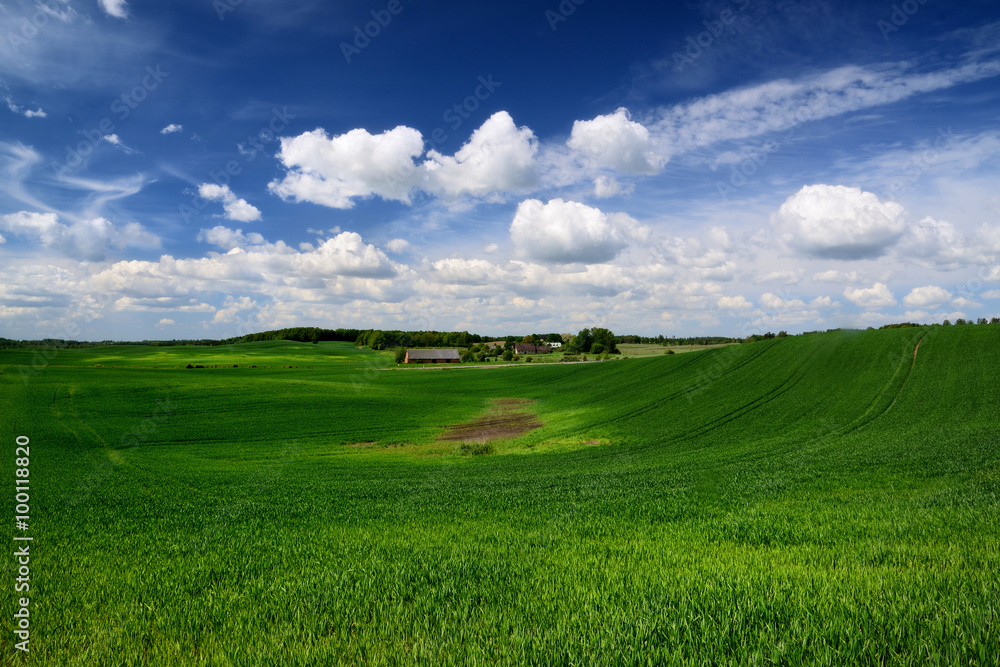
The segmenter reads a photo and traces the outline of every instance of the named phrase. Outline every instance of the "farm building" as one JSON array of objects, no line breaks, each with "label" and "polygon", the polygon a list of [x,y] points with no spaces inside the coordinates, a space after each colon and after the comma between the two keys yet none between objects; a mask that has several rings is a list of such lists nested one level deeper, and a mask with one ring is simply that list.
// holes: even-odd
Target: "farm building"
[{"label": "farm building", "polygon": [[520,354],[543,354],[550,353],[552,350],[551,346],[545,345],[537,345],[526,343],[515,343],[515,353]]},{"label": "farm building", "polygon": [[550,342],[549,341],[548,346],[554,349],[557,348],[561,348],[563,344],[562,342]]},{"label": "farm building", "polygon": [[460,353],[455,349],[407,349],[405,357],[405,363],[457,363],[461,361]]}]

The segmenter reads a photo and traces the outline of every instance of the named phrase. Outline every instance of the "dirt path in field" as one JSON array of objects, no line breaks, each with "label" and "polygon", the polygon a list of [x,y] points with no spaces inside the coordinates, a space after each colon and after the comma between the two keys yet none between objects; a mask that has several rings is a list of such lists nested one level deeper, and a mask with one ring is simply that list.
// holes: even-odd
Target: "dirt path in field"
[{"label": "dirt path in field", "polygon": [[543,424],[529,407],[534,401],[529,399],[517,398],[506,398],[504,399],[493,399],[487,413],[467,422],[448,426],[445,432],[437,440],[442,441],[458,441],[483,443],[495,440],[517,437],[531,430],[540,428]]}]

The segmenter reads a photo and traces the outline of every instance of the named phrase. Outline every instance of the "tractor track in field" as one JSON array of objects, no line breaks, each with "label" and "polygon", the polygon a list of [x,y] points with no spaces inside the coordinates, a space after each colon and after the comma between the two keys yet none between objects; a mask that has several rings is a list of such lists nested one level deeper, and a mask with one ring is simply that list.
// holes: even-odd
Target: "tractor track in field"
[{"label": "tractor track in field", "polygon": [[[625,420],[630,420],[662,407],[667,403],[681,397],[689,394],[691,386],[699,386],[697,381],[686,384],[680,389],[656,400],[642,405],[598,424],[602,425],[609,424]],[[774,343],[746,356],[746,358],[737,363],[729,365],[716,377],[710,380],[709,385],[720,381],[726,376],[750,363],[771,349]],[[697,357],[672,370],[679,370],[702,359],[702,357]],[[676,440],[685,436],[677,436]]]},{"label": "tractor track in field", "polygon": [[895,394],[890,402],[882,412],[875,416],[872,420],[877,419],[888,412],[891,409],[902,393],[907,381],[912,373],[915,366],[918,351],[921,343],[929,333],[925,331],[915,343],[911,362]]},{"label": "tractor track in field", "polygon": [[768,392],[741,406],[717,418],[697,429],[674,437],[671,442],[679,442],[700,437],[737,419],[769,403],[790,390],[800,382],[805,376],[816,357],[822,352],[822,348],[816,347],[788,376],[782,383]]},{"label": "tractor track in field", "polygon": [[[879,393],[876,399],[863,414],[850,423],[835,431],[839,435],[843,435],[859,429],[871,423],[885,415],[891,409],[902,393],[915,365],[920,344],[922,343],[930,332],[925,330],[919,337],[915,339],[913,352],[908,367],[905,363],[906,355],[901,356],[899,365],[887,384]],[[902,372],[904,373],[897,386],[892,398],[882,410],[873,416],[869,416],[879,403],[879,399],[889,393],[897,377]]]},{"label": "tractor track in field", "polygon": [[[686,389],[679,390],[648,403],[645,403],[629,411],[611,418],[602,422],[599,422],[595,425],[602,425],[611,424],[619,421],[631,419],[654,410],[686,393]],[[670,371],[675,372],[700,360],[697,357],[691,360],[686,360],[681,364]],[[571,432],[576,433],[583,433],[593,428],[593,425]]]}]

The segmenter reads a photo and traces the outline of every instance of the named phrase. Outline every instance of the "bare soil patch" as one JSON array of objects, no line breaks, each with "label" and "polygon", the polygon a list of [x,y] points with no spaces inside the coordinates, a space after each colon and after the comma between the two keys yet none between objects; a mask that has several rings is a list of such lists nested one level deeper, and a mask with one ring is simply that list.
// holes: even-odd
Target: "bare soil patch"
[{"label": "bare soil patch", "polygon": [[514,438],[544,425],[530,408],[534,400],[519,398],[493,399],[487,413],[467,422],[448,426],[438,440],[443,441],[485,443],[495,440]]}]

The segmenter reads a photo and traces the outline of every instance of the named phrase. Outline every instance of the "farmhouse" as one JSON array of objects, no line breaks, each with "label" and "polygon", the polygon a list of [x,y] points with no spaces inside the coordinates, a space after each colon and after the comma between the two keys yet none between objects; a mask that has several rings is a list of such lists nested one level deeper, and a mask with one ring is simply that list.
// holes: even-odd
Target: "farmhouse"
[{"label": "farmhouse", "polygon": [[457,363],[461,361],[460,353],[455,349],[407,349],[405,357],[405,363]]},{"label": "farmhouse", "polygon": [[515,354],[543,354],[550,353],[552,350],[551,346],[545,345],[537,345],[526,343],[515,343]]}]

